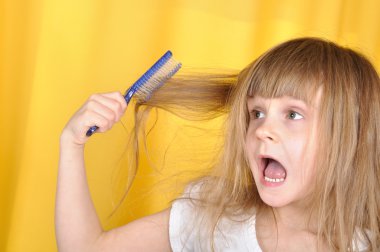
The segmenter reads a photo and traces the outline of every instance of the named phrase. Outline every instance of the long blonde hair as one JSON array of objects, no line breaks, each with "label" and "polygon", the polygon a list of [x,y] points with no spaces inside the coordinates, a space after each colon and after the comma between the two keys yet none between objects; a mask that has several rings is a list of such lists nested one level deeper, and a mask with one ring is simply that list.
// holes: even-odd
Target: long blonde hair
[{"label": "long blonde hair", "polygon": [[269,207],[260,198],[253,179],[244,148],[248,123],[247,96],[261,95],[267,97],[278,97],[287,94],[310,102],[318,88],[322,87],[320,115],[319,146],[316,165],[317,173],[315,186],[309,211],[318,217],[318,240],[323,241],[334,251],[354,251],[359,236],[367,246],[369,251],[376,251],[380,246],[380,82],[378,73],[366,58],[353,50],[339,46],[331,42],[315,38],[301,38],[288,41],[271,49],[245,68],[239,74],[191,76],[172,80],[156,92],[149,101],[137,104],[136,109],[137,127],[143,125],[141,118],[153,107],[164,109],[191,120],[202,120],[228,113],[226,127],[224,148],[217,163],[209,175],[201,179],[200,192],[194,202],[198,212],[198,220],[207,231],[211,242],[219,220],[223,217],[232,219],[242,214],[251,215]]}]

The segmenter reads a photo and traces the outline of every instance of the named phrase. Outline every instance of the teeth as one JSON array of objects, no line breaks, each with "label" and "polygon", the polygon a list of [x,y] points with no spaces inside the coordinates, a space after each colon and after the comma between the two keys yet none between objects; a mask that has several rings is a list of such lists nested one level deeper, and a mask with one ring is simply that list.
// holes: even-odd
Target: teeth
[{"label": "teeth", "polygon": [[273,178],[269,178],[265,176],[264,177],[265,181],[267,181],[273,183],[277,183],[285,181],[284,180],[284,178],[274,179],[276,178],[271,179]]}]

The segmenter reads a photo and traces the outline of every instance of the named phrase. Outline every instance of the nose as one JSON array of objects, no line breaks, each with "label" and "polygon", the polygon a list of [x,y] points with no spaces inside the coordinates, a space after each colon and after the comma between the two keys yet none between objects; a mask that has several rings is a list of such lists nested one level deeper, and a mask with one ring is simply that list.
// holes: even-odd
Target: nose
[{"label": "nose", "polygon": [[261,125],[260,124],[256,130],[256,137],[261,140],[267,142],[274,142],[274,143],[278,142],[279,138],[276,132],[275,131],[275,127],[276,129],[274,122],[270,122],[269,120],[264,120]]}]

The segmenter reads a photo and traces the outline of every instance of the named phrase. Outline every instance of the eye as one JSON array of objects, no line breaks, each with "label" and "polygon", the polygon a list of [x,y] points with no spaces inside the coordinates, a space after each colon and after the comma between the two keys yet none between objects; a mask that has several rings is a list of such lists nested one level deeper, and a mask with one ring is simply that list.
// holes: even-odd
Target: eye
[{"label": "eye", "polygon": [[253,110],[251,113],[251,115],[253,119],[257,119],[264,118],[264,113],[260,111],[256,110]]},{"label": "eye", "polygon": [[299,120],[304,118],[300,113],[293,111],[289,111],[288,116],[289,119],[294,120]]}]

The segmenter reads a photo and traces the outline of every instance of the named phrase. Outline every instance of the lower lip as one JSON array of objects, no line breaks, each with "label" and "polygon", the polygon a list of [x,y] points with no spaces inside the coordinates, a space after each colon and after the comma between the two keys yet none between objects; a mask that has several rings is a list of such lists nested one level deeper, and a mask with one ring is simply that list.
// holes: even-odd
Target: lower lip
[{"label": "lower lip", "polygon": [[278,187],[282,185],[283,185],[286,180],[279,182],[274,182],[266,181],[264,178],[264,176],[261,176],[260,182],[262,182],[260,183],[267,187]]}]

